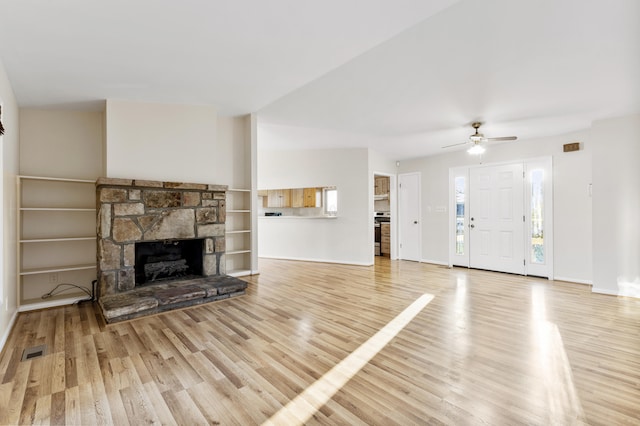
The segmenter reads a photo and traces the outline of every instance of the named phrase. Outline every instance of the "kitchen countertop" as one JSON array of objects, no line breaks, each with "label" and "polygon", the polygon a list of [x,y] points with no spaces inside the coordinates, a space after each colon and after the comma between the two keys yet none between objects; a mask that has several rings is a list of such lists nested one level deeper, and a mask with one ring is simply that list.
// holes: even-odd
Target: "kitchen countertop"
[{"label": "kitchen countertop", "polygon": [[281,215],[283,216],[258,216],[259,219],[335,219],[339,217],[337,216],[329,216],[325,215],[319,216],[294,216],[288,215],[290,216]]}]

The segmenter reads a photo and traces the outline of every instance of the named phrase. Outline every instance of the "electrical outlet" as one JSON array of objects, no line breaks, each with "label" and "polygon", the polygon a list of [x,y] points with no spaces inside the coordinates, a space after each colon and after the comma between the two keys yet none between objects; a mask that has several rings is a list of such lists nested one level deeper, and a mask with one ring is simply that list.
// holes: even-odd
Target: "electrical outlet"
[{"label": "electrical outlet", "polygon": [[49,282],[52,283],[58,283],[59,280],[58,273],[50,273],[49,276]]}]

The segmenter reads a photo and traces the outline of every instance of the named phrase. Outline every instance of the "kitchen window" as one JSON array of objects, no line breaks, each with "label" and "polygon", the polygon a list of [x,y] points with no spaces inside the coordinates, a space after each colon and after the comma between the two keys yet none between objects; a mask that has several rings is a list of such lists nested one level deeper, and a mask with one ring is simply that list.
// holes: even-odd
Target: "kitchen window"
[{"label": "kitchen window", "polygon": [[324,204],[323,202],[324,210],[325,215],[333,216],[337,216],[337,205],[338,201],[337,190],[335,187],[324,187],[323,190],[323,194]]}]

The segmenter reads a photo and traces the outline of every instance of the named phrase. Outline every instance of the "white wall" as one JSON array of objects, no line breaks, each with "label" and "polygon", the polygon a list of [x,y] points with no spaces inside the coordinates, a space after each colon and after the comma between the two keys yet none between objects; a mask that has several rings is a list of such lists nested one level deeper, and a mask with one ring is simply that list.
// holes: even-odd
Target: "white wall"
[{"label": "white wall", "polygon": [[225,184],[217,178],[221,173],[215,158],[217,133],[217,113],[214,107],[133,102],[116,100],[107,100],[106,107],[106,176],[114,178],[131,178],[166,181]]},{"label": "white wall", "polygon": [[221,157],[224,161],[215,160],[216,176],[221,180],[222,184],[227,184],[230,188],[245,189],[251,189],[251,168],[250,157],[251,153],[250,136],[250,126],[249,128],[250,116],[244,117],[217,117],[217,134],[215,146],[215,155]]},{"label": "white wall", "polygon": [[640,115],[635,115],[596,122],[593,126],[592,135],[594,149],[593,154],[593,225],[594,267],[594,292],[640,297],[640,166]]},{"label": "white wall", "polygon": [[333,219],[287,218],[258,218],[258,255],[268,257],[360,264],[371,264],[373,257],[373,248],[371,215],[372,191],[369,176],[368,149],[349,149],[273,151],[258,150],[258,188],[265,189],[329,186],[336,186],[338,190],[338,217]]},{"label": "white wall", "polygon": [[22,108],[20,112],[20,174],[40,176],[85,179],[95,179],[104,175],[102,151],[103,147],[103,130],[104,114],[100,112],[27,109]]},{"label": "white wall", "polygon": [[[554,275],[559,278],[584,283],[591,283],[593,278],[591,267],[592,261],[592,219],[589,186],[591,182],[591,159],[593,150],[588,131],[527,141],[519,141],[490,145],[481,159],[468,155],[464,150],[430,157],[401,162],[398,173],[421,172],[423,225],[422,245],[423,261],[446,263],[448,259],[448,207],[449,203],[448,184],[449,168],[476,164],[512,161],[548,156],[553,156],[554,186]],[[574,141],[581,142],[582,151],[567,153],[562,152],[562,145]]]},{"label": "white wall", "polygon": [[16,177],[18,173],[19,151],[19,115],[18,106],[11,86],[2,63],[0,61],[0,103],[2,107],[2,120],[5,130],[4,136],[0,137],[2,144],[0,152],[2,168],[2,184],[0,188],[2,203],[2,209],[0,209],[0,224],[3,244],[0,248],[1,269],[0,310],[0,351],[4,347],[12,325],[17,315],[16,262]]},{"label": "white wall", "polygon": [[215,107],[210,106],[146,103],[115,100],[106,100],[106,176],[114,178],[131,178],[168,181],[221,184],[236,188],[248,188],[250,184],[250,150],[247,137],[249,117],[218,117]]},{"label": "white wall", "polygon": [[[256,196],[253,181],[255,174],[255,162],[252,157],[255,151],[254,125],[252,116],[232,117],[218,117],[216,110],[213,106],[146,103],[115,100],[107,100],[105,120],[106,135],[105,140],[106,176],[113,178],[138,179],[227,185],[231,189],[252,189],[252,198]],[[228,261],[227,265],[232,269],[257,270],[255,231],[247,244],[252,250],[246,261],[236,256]],[[251,225],[255,230],[256,214],[252,212]],[[231,251],[232,241],[227,240],[227,249]]]},{"label": "white wall", "polygon": [[372,173],[377,173],[385,175],[395,175],[397,171],[396,161],[392,159],[387,158],[382,154],[378,152],[373,150],[369,150],[369,166]]}]

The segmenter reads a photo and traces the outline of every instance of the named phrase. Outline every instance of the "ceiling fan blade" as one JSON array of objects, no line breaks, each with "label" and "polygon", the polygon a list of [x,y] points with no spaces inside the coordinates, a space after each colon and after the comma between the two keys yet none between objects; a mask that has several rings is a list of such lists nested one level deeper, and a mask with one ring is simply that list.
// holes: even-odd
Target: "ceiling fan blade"
[{"label": "ceiling fan blade", "polygon": [[456,146],[464,145],[470,143],[468,142],[460,142],[462,143],[457,143],[444,146],[441,147],[442,149]]},{"label": "ceiling fan blade", "polygon": [[509,136],[507,137],[502,137],[488,138],[484,138],[488,141],[510,141],[517,140],[517,137],[515,136]]}]

